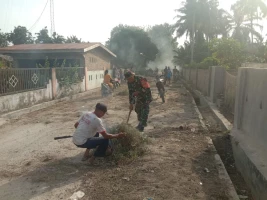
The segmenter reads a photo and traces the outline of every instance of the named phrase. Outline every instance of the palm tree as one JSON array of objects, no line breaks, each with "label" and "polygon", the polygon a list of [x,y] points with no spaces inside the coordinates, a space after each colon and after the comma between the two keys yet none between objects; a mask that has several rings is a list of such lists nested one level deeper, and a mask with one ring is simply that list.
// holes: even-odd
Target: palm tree
[{"label": "palm tree", "polygon": [[66,39],[65,40],[64,36],[60,35],[55,32],[52,34],[52,43],[58,44],[63,43],[64,43]]},{"label": "palm tree", "polygon": [[177,37],[180,37],[184,35],[189,38],[191,49],[191,57],[190,55],[191,64],[194,60],[194,48],[196,40],[197,40],[196,35],[200,38],[204,37],[208,43],[212,38],[216,38],[220,35],[227,36],[227,30],[229,29],[229,25],[228,20],[225,20],[226,11],[218,8],[219,5],[217,0],[187,0],[181,4],[184,5],[179,9],[175,10],[179,13],[176,17],[178,20],[174,26],[176,31]]},{"label": "palm tree", "polygon": [[251,42],[253,43],[255,33],[254,35],[255,28],[254,30],[255,25],[253,22],[256,20],[260,20],[267,15],[267,7],[263,0],[239,0],[232,6],[232,10],[240,15],[241,15],[247,18],[245,21],[249,21],[251,23],[249,24],[250,26]]},{"label": "palm tree", "polygon": [[65,42],[68,43],[81,43],[81,39],[78,39],[77,36],[73,35],[69,37],[68,36]]},{"label": "palm tree", "polygon": [[225,11],[223,15],[222,22],[221,24],[225,23],[222,25],[222,29],[225,25],[225,28],[224,29],[227,36],[229,35],[233,38],[244,44],[250,43],[251,41],[249,34],[251,34],[251,32],[258,41],[262,41],[263,40],[262,35],[253,27],[256,27],[260,29],[262,29],[262,26],[257,23],[252,22],[252,27],[251,24],[241,12],[237,12],[236,10],[232,10],[234,11],[233,15]]},{"label": "palm tree", "polygon": [[181,4],[184,6],[180,8],[175,11],[179,13],[178,14],[175,18],[177,18],[178,19],[174,26],[176,33],[178,37],[183,37],[181,36],[186,35],[187,38],[189,35],[191,53],[190,58],[190,63],[193,63],[194,57],[194,48],[196,28],[196,16],[197,4],[197,0],[187,0]]}]

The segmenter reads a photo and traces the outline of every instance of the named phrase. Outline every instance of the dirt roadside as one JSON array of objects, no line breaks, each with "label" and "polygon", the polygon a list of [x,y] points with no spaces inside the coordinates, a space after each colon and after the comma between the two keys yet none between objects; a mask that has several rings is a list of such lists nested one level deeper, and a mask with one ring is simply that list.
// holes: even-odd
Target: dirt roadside
[{"label": "dirt roadside", "polygon": [[[80,161],[83,151],[72,144],[71,139],[53,141],[54,136],[71,135],[74,130],[73,126],[81,111],[92,110],[97,102],[108,103],[109,110],[107,115],[103,119],[107,127],[126,120],[128,112],[128,96],[115,96],[110,99],[102,99],[98,96],[81,98],[74,101],[60,103],[54,106],[22,116],[20,119],[12,120],[0,127],[0,200],[18,199],[22,200],[26,199],[45,200],[67,199],[75,192],[80,190],[86,193],[84,199],[96,200],[137,199],[153,198],[153,200],[160,199],[170,200],[174,199],[189,200],[205,199],[224,200],[229,199],[224,181],[219,179],[214,158],[215,152],[209,146],[205,135],[200,128],[198,118],[191,101],[189,93],[180,85],[168,88],[166,104],[161,104],[160,99],[152,102],[148,128],[144,132],[151,138],[145,156],[128,165],[118,166],[110,161],[98,160],[96,166],[90,166]],[[130,123],[136,125],[136,118],[135,114],[131,116]],[[153,88],[153,97],[157,96],[155,88]],[[122,86],[120,90],[125,90],[127,86]],[[178,129],[182,125],[184,130]],[[204,171],[206,167],[209,172]]]}]

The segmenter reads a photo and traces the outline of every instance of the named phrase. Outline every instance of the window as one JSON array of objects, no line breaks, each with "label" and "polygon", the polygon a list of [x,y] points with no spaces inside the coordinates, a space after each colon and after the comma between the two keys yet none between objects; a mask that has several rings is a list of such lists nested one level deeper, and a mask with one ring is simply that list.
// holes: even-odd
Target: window
[{"label": "window", "polygon": [[96,63],[97,61],[97,59],[93,57],[89,57],[89,62],[92,63]]}]

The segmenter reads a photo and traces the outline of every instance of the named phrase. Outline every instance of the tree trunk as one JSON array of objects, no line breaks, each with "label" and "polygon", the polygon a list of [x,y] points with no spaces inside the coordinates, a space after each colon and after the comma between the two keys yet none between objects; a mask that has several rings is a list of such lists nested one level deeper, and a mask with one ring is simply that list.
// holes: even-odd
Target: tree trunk
[{"label": "tree trunk", "polygon": [[250,22],[250,24],[251,28],[250,26],[251,30],[251,37],[252,45],[254,43],[253,34],[252,32],[253,28],[253,17],[251,12],[251,16],[249,17],[251,17]]},{"label": "tree trunk", "polygon": [[191,53],[190,64],[189,79],[190,81],[191,79],[191,73],[192,65],[194,61],[194,51],[195,35],[195,13],[194,11],[193,18],[192,28],[191,39]]},{"label": "tree trunk", "polygon": [[192,64],[194,60],[194,50],[195,36],[195,14],[194,12],[193,17],[192,29],[191,38],[191,53],[190,64]]}]

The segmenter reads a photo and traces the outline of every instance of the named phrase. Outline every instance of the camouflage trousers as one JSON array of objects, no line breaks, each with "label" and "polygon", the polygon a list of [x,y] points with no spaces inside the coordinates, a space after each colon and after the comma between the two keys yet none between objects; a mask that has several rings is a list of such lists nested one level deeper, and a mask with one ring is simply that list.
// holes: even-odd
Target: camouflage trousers
[{"label": "camouflage trousers", "polygon": [[138,120],[140,123],[140,125],[145,126],[147,125],[147,121],[149,113],[149,104],[145,104],[139,101],[137,101],[135,107],[135,111],[137,114]]}]

